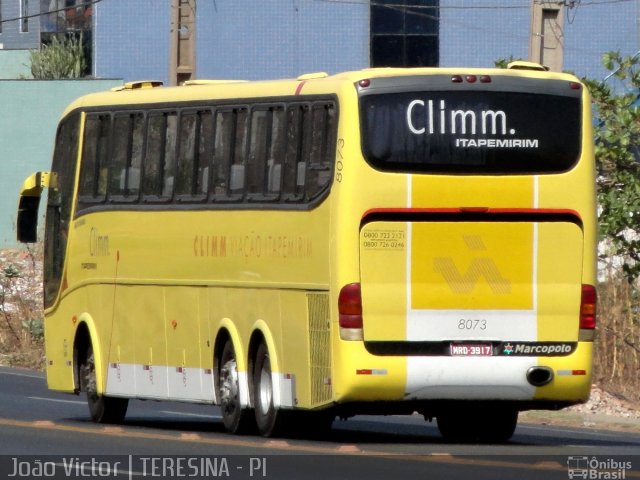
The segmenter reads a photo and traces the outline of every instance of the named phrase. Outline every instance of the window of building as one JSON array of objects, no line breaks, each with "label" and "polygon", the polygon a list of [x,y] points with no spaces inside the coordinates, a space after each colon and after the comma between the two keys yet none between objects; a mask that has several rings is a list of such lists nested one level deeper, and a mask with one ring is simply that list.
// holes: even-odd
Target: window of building
[{"label": "window of building", "polygon": [[371,16],[370,33],[371,37],[370,52],[372,67],[417,67],[438,66],[439,60],[439,0],[383,0],[371,3]]},{"label": "window of building", "polygon": [[91,74],[92,57],[93,11],[93,3],[86,0],[40,0],[40,28],[41,42],[46,45],[50,44],[55,37],[62,38],[75,38],[80,40],[83,46],[83,51],[86,63],[86,75]]}]

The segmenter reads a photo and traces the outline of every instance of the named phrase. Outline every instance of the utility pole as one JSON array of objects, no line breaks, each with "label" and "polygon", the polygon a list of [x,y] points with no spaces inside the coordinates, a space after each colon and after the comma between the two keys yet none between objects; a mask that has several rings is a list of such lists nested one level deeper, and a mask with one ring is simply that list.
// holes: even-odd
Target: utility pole
[{"label": "utility pole", "polygon": [[564,34],[564,1],[540,0],[533,0],[531,11],[531,23],[529,56],[529,60],[546,66],[553,71],[561,71],[563,66]]},{"label": "utility pole", "polygon": [[195,77],[196,19],[196,0],[170,0],[171,6],[170,47],[170,52],[169,81],[170,85],[178,85]]}]

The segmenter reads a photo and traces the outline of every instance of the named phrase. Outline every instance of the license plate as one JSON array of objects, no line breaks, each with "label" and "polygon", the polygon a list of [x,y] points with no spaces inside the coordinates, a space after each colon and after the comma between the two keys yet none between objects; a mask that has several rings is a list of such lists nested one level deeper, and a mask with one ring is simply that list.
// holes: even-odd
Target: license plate
[{"label": "license plate", "polygon": [[493,348],[491,344],[487,344],[465,343],[464,344],[458,343],[451,343],[450,346],[450,356],[493,356]]}]

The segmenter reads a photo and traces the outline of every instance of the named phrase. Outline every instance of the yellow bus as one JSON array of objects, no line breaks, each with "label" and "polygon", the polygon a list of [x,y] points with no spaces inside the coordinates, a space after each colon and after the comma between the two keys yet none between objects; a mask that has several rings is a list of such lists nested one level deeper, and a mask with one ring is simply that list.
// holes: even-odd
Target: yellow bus
[{"label": "yellow bus", "polygon": [[23,185],[18,214],[18,239],[36,241],[38,203],[44,187],[49,187],[45,229],[44,285],[47,380],[50,389],[66,392],[86,391],[92,419],[98,422],[121,422],[131,398],[219,404],[227,431],[237,433],[256,430],[266,436],[281,434],[294,424],[325,428],[334,418],[365,414],[421,414],[451,440],[504,441],[512,437],[520,410],[557,409],[589,399],[595,322],[596,240],[595,175],[588,91],[575,77],[521,62],[504,69],[369,69],[332,75],[318,73],[281,81],[195,81],[179,87],[164,87],[155,82],[133,82],[113,91],[83,96],[68,107],[59,124],[51,171],[34,173]]}]

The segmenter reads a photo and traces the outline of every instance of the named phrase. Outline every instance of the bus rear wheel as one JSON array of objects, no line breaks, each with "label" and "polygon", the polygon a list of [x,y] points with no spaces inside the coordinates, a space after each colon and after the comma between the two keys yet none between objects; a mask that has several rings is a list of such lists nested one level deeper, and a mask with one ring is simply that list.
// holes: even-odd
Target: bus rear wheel
[{"label": "bus rear wheel", "polygon": [[514,434],[518,418],[518,409],[506,406],[483,406],[479,407],[461,406],[459,411],[452,411],[446,412],[436,417],[438,428],[443,437],[449,441],[467,443],[503,443],[509,440]]},{"label": "bus rear wheel", "polygon": [[260,433],[266,437],[281,435],[285,433],[286,413],[279,409],[275,408],[273,400],[273,393],[272,372],[270,358],[268,350],[265,344],[261,343],[257,349],[255,357],[253,373],[253,386],[256,424]]},{"label": "bus rear wheel", "polygon": [[93,346],[89,346],[86,353],[86,357],[80,365],[79,372],[80,389],[86,393],[91,419],[97,423],[117,424],[122,423],[125,417],[128,406],[128,399],[124,398],[110,397],[99,394],[97,390],[97,379],[95,369],[95,358],[92,347]]},{"label": "bus rear wheel", "polygon": [[231,340],[227,340],[224,345],[218,366],[217,379],[218,391],[218,395],[224,426],[227,432],[237,434],[251,433],[253,418],[250,410],[241,408],[240,395],[240,382],[237,367],[236,355]]}]

